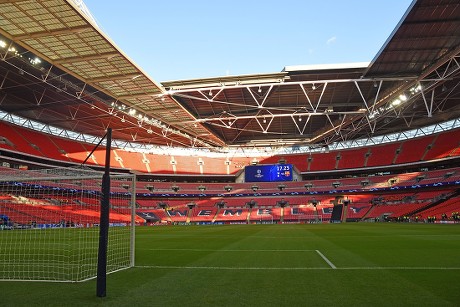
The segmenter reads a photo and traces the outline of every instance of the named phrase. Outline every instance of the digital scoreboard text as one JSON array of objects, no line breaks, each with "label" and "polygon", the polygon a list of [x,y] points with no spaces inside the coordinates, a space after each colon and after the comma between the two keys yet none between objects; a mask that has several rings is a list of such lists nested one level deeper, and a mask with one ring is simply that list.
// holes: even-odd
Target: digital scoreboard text
[{"label": "digital scoreboard text", "polygon": [[293,179],[292,168],[292,164],[282,164],[278,165],[265,165],[245,166],[245,182],[265,182],[288,181],[292,181]]}]

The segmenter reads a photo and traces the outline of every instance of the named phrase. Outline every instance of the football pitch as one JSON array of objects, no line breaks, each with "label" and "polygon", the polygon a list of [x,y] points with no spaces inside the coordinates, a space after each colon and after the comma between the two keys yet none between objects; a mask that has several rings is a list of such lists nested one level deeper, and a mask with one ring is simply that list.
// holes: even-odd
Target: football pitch
[{"label": "football pitch", "polygon": [[0,306],[220,306],[447,306],[458,306],[460,302],[460,225],[430,224],[341,224],[187,226],[141,227],[136,228],[136,267],[109,275],[107,279],[107,298],[96,298],[96,280],[79,283],[67,283],[4,281],[0,282]]}]

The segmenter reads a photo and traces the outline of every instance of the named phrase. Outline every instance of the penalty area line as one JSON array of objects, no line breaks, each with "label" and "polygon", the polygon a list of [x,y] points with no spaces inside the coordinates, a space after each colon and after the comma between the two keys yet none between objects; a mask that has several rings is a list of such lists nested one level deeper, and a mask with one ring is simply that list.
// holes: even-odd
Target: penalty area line
[{"label": "penalty area line", "polygon": [[318,250],[316,250],[316,251],[323,260],[333,269],[337,269],[337,267],[325,256]]},{"label": "penalty area line", "polygon": [[225,267],[203,266],[172,266],[150,265],[137,265],[133,268],[148,269],[178,269],[201,270],[266,270],[276,270],[295,271],[318,270],[332,270],[330,269],[339,270],[460,270],[460,267],[339,267],[341,268],[333,267],[335,268],[329,267],[269,267]]},{"label": "penalty area line", "polygon": [[146,249],[141,250],[162,251],[181,251],[202,252],[313,252],[314,250],[288,250],[266,249],[259,250],[247,249],[201,249],[179,248],[150,248]]},{"label": "penalty area line", "polygon": [[342,268],[337,268],[340,270],[460,270],[460,267],[340,267]]},{"label": "penalty area line", "polygon": [[280,267],[224,267],[202,266],[166,266],[144,265],[136,265],[135,268],[156,269],[196,269],[201,270],[199,269],[206,270],[330,270],[330,268],[320,267],[284,267],[286,268]]}]

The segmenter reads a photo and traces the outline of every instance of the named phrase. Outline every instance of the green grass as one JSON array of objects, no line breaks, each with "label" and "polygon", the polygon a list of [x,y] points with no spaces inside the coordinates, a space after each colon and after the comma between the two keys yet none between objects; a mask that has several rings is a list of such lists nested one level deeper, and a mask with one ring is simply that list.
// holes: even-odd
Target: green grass
[{"label": "green grass", "polygon": [[140,227],[136,230],[136,267],[109,275],[107,281],[107,298],[96,298],[95,280],[82,283],[9,282],[0,282],[0,306],[209,306],[390,306],[458,306],[460,301],[460,225],[390,224],[361,224],[196,226]]}]

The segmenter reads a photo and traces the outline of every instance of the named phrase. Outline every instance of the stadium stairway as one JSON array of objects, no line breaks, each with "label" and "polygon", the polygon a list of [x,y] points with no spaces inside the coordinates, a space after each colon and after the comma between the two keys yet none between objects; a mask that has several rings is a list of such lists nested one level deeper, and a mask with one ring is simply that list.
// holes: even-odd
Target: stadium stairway
[{"label": "stadium stairway", "polygon": [[342,222],[346,222],[347,220],[348,207],[347,205],[343,205],[342,216],[341,220]]},{"label": "stadium stairway", "polygon": [[214,216],[211,221],[213,223],[215,222],[220,212],[221,208],[218,207],[215,214],[214,215]]},{"label": "stadium stairway", "polygon": [[222,209],[218,207],[214,216],[212,220],[213,224],[215,222],[221,210]]},{"label": "stadium stairway", "polygon": [[331,216],[331,223],[336,223],[341,222],[343,207],[343,205],[342,204],[338,204],[334,206],[333,209]]},{"label": "stadium stairway", "polygon": [[368,210],[363,216],[360,221],[365,221],[370,214],[371,214],[375,207],[375,205],[372,205]]},{"label": "stadium stairway", "polygon": [[192,209],[189,209],[187,213],[186,222],[186,223],[190,223],[192,216]]}]

